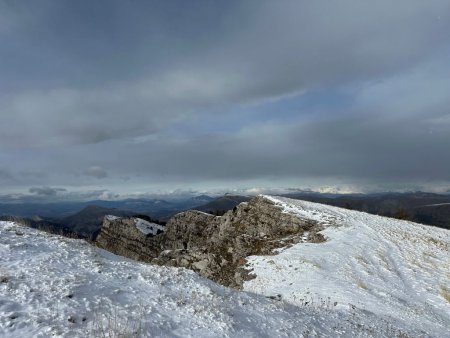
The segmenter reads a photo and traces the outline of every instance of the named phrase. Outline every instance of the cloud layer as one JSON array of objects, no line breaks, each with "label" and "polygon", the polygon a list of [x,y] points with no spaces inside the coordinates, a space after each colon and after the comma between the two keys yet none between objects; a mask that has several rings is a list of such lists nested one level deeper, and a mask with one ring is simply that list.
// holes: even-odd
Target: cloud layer
[{"label": "cloud layer", "polygon": [[400,183],[406,186],[450,183],[450,158],[446,153],[450,133],[449,90],[449,59],[450,4],[443,0],[381,1],[366,3],[350,0],[341,1],[229,2],[218,5],[203,0],[189,5],[184,2],[138,2],[106,1],[66,3],[48,0],[39,4],[3,2],[0,6],[0,70],[4,75],[0,80],[0,179],[5,189],[24,190],[37,186],[84,186],[89,189],[113,186],[118,190],[128,187],[173,187],[179,184],[208,185],[282,181],[287,185],[336,180],[387,186]]},{"label": "cloud layer", "polygon": [[35,194],[39,196],[54,196],[58,194],[59,192],[63,192],[67,191],[67,190],[63,188],[43,187],[33,187],[29,189],[29,191],[31,194]]}]

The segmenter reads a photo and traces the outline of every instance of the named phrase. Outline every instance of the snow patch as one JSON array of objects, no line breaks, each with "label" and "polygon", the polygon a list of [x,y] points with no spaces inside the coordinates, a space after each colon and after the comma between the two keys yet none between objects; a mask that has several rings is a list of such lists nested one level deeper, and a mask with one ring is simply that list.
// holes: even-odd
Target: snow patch
[{"label": "snow patch", "polygon": [[105,218],[109,221],[114,221],[119,219],[122,218],[117,216],[111,215],[106,215]]},{"label": "snow patch", "polygon": [[159,230],[159,232],[163,232],[165,229],[165,227],[161,225],[154,223],[149,222],[139,218],[135,219],[135,227],[145,235],[149,235],[149,234],[153,235],[157,235]]}]

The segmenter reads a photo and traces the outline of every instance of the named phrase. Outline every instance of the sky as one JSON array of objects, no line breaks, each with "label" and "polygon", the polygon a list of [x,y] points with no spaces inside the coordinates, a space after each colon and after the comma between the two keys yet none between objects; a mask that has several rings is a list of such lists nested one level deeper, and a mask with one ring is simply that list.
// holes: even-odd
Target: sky
[{"label": "sky", "polygon": [[309,189],[321,191],[355,192],[420,190],[450,192],[450,2],[446,0],[362,1],[358,0],[278,1],[251,0],[237,1],[138,1],[0,0],[0,194],[6,196],[33,196],[37,198],[118,197],[181,192],[216,192],[223,191],[256,192],[271,189]]}]

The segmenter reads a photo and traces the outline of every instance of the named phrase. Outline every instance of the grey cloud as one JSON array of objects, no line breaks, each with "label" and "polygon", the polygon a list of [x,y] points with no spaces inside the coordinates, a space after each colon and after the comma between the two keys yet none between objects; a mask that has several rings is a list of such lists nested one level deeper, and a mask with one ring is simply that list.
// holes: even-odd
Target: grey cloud
[{"label": "grey cloud", "polygon": [[[137,13],[138,26],[133,20],[134,32],[132,49],[144,56],[156,49],[163,55],[170,54],[170,63],[163,62],[163,58],[150,58],[147,64],[140,62],[141,72],[132,71],[134,61],[133,54],[120,61],[121,66],[105,69],[102,83],[80,84],[76,81],[58,85],[29,88],[2,99],[4,124],[0,128],[3,141],[23,146],[94,143],[117,138],[156,133],[171,124],[198,113],[224,106],[264,100],[314,88],[379,78],[411,67],[446,45],[450,22],[438,17],[450,9],[448,1],[400,1],[393,4],[387,0],[361,4],[351,0],[324,5],[319,2],[285,1],[282,6],[273,2],[230,3],[228,11],[222,11],[221,26],[211,25],[207,14],[200,15],[200,20],[192,21],[196,14],[187,9],[187,27],[171,28],[163,24],[163,16],[154,21],[161,26],[154,26],[151,19],[138,15],[140,10],[152,16],[152,8],[128,8],[119,2],[112,2],[106,8],[93,6],[91,15],[98,15],[100,22],[84,22],[93,29],[104,23],[109,26],[105,14],[119,10],[126,19]],[[59,13],[70,22],[75,21],[81,7],[74,6],[71,17],[61,5],[56,6],[53,13],[49,4],[40,11],[40,20],[33,24],[48,34],[53,27],[54,15]],[[101,54],[114,50],[114,45],[105,34],[86,38],[104,48],[97,51]],[[87,47],[80,42],[85,32],[69,31],[79,52],[84,52]],[[46,43],[42,47],[51,60],[54,50],[67,45],[57,38],[58,46]],[[86,58],[91,64],[87,68],[104,67],[102,58]],[[161,45],[153,30],[166,35],[168,43]],[[26,131],[21,138],[15,137],[16,129],[5,126],[20,126]],[[118,71],[124,64],[133,76],[126,76]],[[171,45],[185,47],[185,53],[173,52]],[[166,15],[174,15],[174,8],[167,4]],[[63,52],[63,61],[76,62]],[[200,31],[204,44],[194,39]],[[208,10],[216,15],[219,11],[207,6]],[[178,41],[193,41],[187,46]],[[127,39],[118,32],[118,40]],[[107,77],[107,73],[116,74],[115,78]],[[33,34],[26,25],[26,34]],[[155,13],[165,13],[158,7]],[[126,25],[118,23],[125,32]],[[146,45],[148,33],[152,36]],[[146,49],[133,49],[148,45]],[[8,36],[14,39],[14,31]]]},{"label": "grey cloud", "polygon": [[14,177],[9,171],[0,168],[0,181],[10,181],[14,179]]},{"label": "grey cloud", "polygon": [[41,187],[34,187],[29,189],[29,194],[24,193],[8,194],[0,194],[0,203],[25,203],[48,202],[79,201],[87,201],[101,199],[116,199],[120,198],[120,195],[104,189],[100,190],[92,190],[86,189],[82,191],[70,191],[63,188]]},{"label": "grey cloud", "polygon": [[[159,184],[174,185],[184,182],[238,182],[258,179],[273,183],[280,179],[293,180],[303,177],[303,182],[325,180],[329,178],[361,184],[383,182],[388,187],[390,183],[402,183],[434,181],[439,182],[450,181],[450,158],[447,154],[450,141],[450,124],[437,123],[429,117],[440,116],[440,108],[447,98],[442,96],[441,100],[432,100],[423,107],[423,112],[409,118],[408,114],[399,114],[392,118],[389,103],[378,106],[377,113],[361,112],[366,106],[368,92],[374,92],[373,85],[360,92],[361,100],[356,100],[351,112],[321,119],[299,120],[276,124],[254,124],[236,133],[208,135],[159,137],[138,143],[108,142],[89,147],[68,148],[40,154],[43,162],[35,163],[39,167],[54,158],[60,158],[59,164],[52,163],[52,169],[63,172],[70,168],[82,167],[95,160],[99,165],[90,168],[89,174],[94,177],[104,177],[105,184],[114,184],[113,177],[131,176],[126,185],[145,186]],[[410,98],[420,95],[422,89],[411,82],[402,81],[403,86],[395,85],[398,91],[406,91],[408,95],[396,98],[396,107],[404,106],[408,110]],[[64,175],[57,184],[70,184],[70,179]],[[378,95],[381,102],[390,100],[384,95]],[[110,174],[108,178],[102,168],[109,168]],[[384,86],[390,87],[389,80]]]},{"label": "grey cloud", "polygon": [[[273,182],[281,179],[292,180],[303,178],[306,183],[309,179],[321,180],[332,178],[359,183],[396,182],[402,183],[430,181],[450,181],[450,158],[446,156],[448,144],[450,144],[450,131],[437,135],[428,133],[425,129],[406,122],[400,124],[382,123],[359,118],[349,114],[345,119],[323,122],[300,123],[285,125],[256,127],[235,135],[225,135],[212,138],[207,136],[172,140],[163,139],[132,146],[132,152],[129,147],[118,144],[112,147],[104,147],[97,161],[108,167],[114,167],[114,176],[133,172],[135,177],[126,184],[144,186],[159,183],[171,185],[186,181],[195,184],[201,182],[239,182],[258,179]],[[119,162],[112,160],[112,154],[120,158]]]},{"label": "grey cloud", "polygon": [[[2,118],[0,126],[0,159],[10,171],[0,170],[0,179],[18,187],[49,186],[81,187],[108,196],[113,193],[102,189],[116,184],[120,189],[176,185],[225,182],[295,180],[377,182],[450,182],[450,159],[447,154],[450,141],[448,38],[450,23],[443,14],[450,12],[450,3],[445,0],[413,0],[365,2],[346,0],[337,2],[305,1],[268,1],[183,4],[167,2],[129,3],[120,1],[94,2],[87,13],[85,2],[66,3],[48,0],[38,6],[29,4],[0,5],[0,60],[2,75],[0,82],[0,103]],[[322,99],[326,103],[337,92],[346,92],[346,103],[335,106],[330,104],[316,113],[307,105],[301,107],[285,105],[287,95],[313,95],[320,91],[327,92]],[[238,109],[243,115],[226,122],[234,126],[220,133],[206,134],[192,124],[221,124],[214,119]],[[248,115],[245,109],[251,106],[263,111],[268,101],[274,104],[272,116],[259,121],[258,114]],[[53,194],[51,188],[32,188],[35,195]],[[289,120],[276,117],[285,110],[290,111]],[[188,127],[180,135],[171,129]],[[23,168],[34,168],[35,174],[23,172]],[[76,193],[66,193],[74,198],[82,198]]]},{"label": "grey cloud", "polygon": [[[165,127],[171,122],[178,120],[188,113],[208,107],[214,102],[223,103],[221,96],[232,83],[227,84],[228,79],[221,79],[220,73],[215,80],[211,74],[197,80],[193,74],[182,73],[169,74],[163,79],[113,86],[107,89],[91,90],[74,90],[62,89],[43,93],[39,92],[25,93],[11,99],[6,104],[5,122],[9,125],[20,125],[29,126],[29,132],[19,138],[15,137],[16,129],[5,129],[2,136],[10,142],[15,140],[18,145],[45,145],[91,143],[97,143],[105,140],[140,135],[157,131]],[[39,135],[47,135],[44,139]]]},{"label": "grey cloud", "polygon": [[33,187],[29,189],[29,191],[30,193],[42,196],[54,196],[61,192],[66,192],[67,190],[63,188],[43,187]]},{"label": "grey cloud", "polygon": [[42,179],[47,177],[48,176],[47,173],[40,171],[29,171],[25,170],[27,171],[20,171],[19,174],[22,178],[29,179]]},{"label": "grey cloud", "polygon": [[[325,6],[322,2],[285,1],[282,6],[274,2],[266,2],[250,16],[250,24],[245,25],[243,30],[236,22],[236,31],[214,56],[220,57],[229,72],[237,71],[246,74],[245,79],[252,79],[243,92],[264,96],[291,92],[302,88],[306,89],[319,85],[331,85],[352,80],[364,80],[370,78],[381,78],[386,74],[409,68],[424,57],[435,53],[437,48],[445,47],[446,34],[450,21],[438,19],[443,10],[447,10],[449,5],[443,1],[436,1],[431,4],[418,1],[393,3],[386,1],[359,3],[353,1],[327,2]],[[235,64],[243,67],[234,69]]]},{"label": "grey cloud", "polygon": [[84,175],[94,177],[98,179],[106,178],[108,175],[106,171],[107,170],[105,170],[99,166],[91,166],[83,172]]},{"label": "grey cloud", "polygon": [[[348,113],[337,112],[328,118],[293,121],[287,123],[254,125],[235,134],[194,136],[168,139],[158,138],[135,145],[125,145],[115,144],[109,148],[100,146],[98,153],[105,155],[100,160],[106,165],[120,171],[138,173],[151,180],[241,180],[259,178],[295,177],[316,178],[334,177],[363,182],[383,182],[450,181],[450,158],[447,154],[450,141],[450,112],[442,107],[450,107],[450,102],[446,91],[450,86],[446,71],[430,72],[428,64],[416,69],[413,75],[407,73],[387,79],[380,83],[369,83],[359,90]],[[121,160],[120,166],[110,161],[115,153]]]}]

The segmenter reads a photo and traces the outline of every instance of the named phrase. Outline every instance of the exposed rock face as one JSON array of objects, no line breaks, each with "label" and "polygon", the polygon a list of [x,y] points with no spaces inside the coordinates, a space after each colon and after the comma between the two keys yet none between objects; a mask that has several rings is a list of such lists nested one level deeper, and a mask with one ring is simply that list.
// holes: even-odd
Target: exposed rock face
[{"label": "exposed rock face", "polygon": [[119,218],[105,217],[103,223],[101,231],[96,240],[97,244],[101,247],[116,254],[128,257],[137,260],[146,261],[148,262],[158,255],[160,251],[158,241],[155,241],[151,235],[146,235],[136,227],[136,218]]},{"label": "exposed rock face", "polygon": [[301,241],[304,234],[308,232],[306,240],[316,242],[324,240],[323,236],[317,233],[323,228],[314,221],[303,219],[288,213],[283,213],[281,208],[268,199],[261,196],[239,205],[235,209],[228,212],[223,216],[215,216],[196,211],[188,211],[176,215],[168,222],[164,233],[154,236],[145,236],[137,230],[132,219],[105,220],[100,234],[97,240],[100,246],[115,253],[132,258],[163,265],[185,267],[193,270],[204,276],[224,285],[238,288],[242,286],[242,282],[252,277],[250,271],[245,269],[246,257],[253,255],[268,255],[273,254],[273,249],[283,247]]}]

